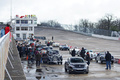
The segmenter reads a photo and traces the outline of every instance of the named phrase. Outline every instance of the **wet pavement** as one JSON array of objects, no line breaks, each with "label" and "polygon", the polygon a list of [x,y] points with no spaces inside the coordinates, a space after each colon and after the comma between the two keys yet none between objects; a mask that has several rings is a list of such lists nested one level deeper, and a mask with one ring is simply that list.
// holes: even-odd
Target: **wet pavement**
[{"label": "wet pavement", "polygon": [[118,64],[114,64],[112,65],[112,69],[110,70],[105,70],[106,64],[96,63],[95,60],[91,61],[89,68],[89,73],[87,74],[79,73],[79,74],[77,73],[69,74],[65,72],[64,68],[64,64],[68,57],[70,57],[70,55],[68,51],[60,51],[61,55],[63,56],[63,60],[64,60],[62,65],[54,64],[41,64],[41,66],[40,67],[36,67],[36,65],[35,64],[28,66],[27,65],[27,61],[23,61],[23,64],[22,62],[24,69],[24,70],[26,77],[27,80],[59,80],[63,79],[64,80],[69,80],[67,79],[71,80],[75,79],[76,80],[97,80],[95,79],[102,80],[119,80],[120,78],[120,65]]},{"label": "wet pavement", "polygon": [[[89,68],[89,73],[87,74],[79,73],[81,74],[69,74],[65,72],[64,68],[64,64],[67,59],[68,58],[72,56],[69,53],[69,51],[60,51],[60,53],[63,57],[63,63],[62,65],[54,64],[48,65],[50,64],[41,64],[41,66],[37,68],[35,64],[29,66],[27,65],[27,61],[22,61],[22,64],[25,75],[27,80],[62,80],[60,79],[67,80],[120,80],[120,65],[115,63],[115,64],[112,65],[112,69],[110,70],[105,70],[106,65],[105,64],[97,63],[96,64],[95,60],[91,61]],[[45,28],[41,28],[38,30],[39,29],[35,29],[35,35],[40,36],[45,36],[48,38],[46,39],[51,39],[52,36],[54,36],[55,42],[58,42],[62,44],[65,43],[72,46],[82,48],[80,47],[84,47],[88,49],[89,50],[93,50],[95,52],[106,51],[110,51],[115,57],[120,58],[120,41],[108,40],[96,38],[82,35],[74,33],[72,33],[68,31],[64,31],[53,29]],[[44,43],[44,41],[40,41],[43,43]],[[53,48],[56,49],[58,50],[58,48]]]}]

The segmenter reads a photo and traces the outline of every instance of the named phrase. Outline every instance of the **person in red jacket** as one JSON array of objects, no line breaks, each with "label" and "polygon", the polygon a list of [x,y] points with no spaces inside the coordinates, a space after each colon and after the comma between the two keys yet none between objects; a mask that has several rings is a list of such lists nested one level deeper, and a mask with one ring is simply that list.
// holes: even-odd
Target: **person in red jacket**
[{"label": "person in red jacket", "polygon": [[7,26],[5,28],[5,34],[7,34],[10,30],[10,25],[8,23]]}]

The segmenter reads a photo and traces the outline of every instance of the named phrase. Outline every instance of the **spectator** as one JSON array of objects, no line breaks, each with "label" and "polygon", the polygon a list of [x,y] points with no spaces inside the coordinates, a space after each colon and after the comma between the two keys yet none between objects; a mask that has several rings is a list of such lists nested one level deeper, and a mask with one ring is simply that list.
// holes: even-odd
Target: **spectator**
[{"label": "spectator", "polygon": [[19,49],[19,53],[21,59],[22,56],[22,44],[20,44]]},{"label": "spectator", "polygon": [[88,51],[86,55],[86,59],[88,66],[90,63],[90,56]]},{"label": "spectator", "polygon": [[84,60],[85,56],[85,50],[82,46],[82,49],[80,53],[81,56]]},{"label": "spectator", "polygon": [[109,52],[108,50],[105,56],[106,62],[106,70],[108,70],[108,68],[111,69],[111,54]]},{"label": "spectator", "polygon": [[25,46],[26,45],[22,44],[22,57],[26,56],[25,55]]},{"label": "spectator", "polygon": [[10,25],[8,23],[7,26],[5,28],[5,34],[7,34],[10,30]]},{"label": "spectator", "polygon": [[1,36],[2,38],[5,34],[4,26],[3,28],[2,26],[1,32]]},{"label": "spectator", "polygon": [[71,56],[72,55],[73,58],[75,55],[75,49],[73,49],[72,52]]},{"label": "spectator", "polygon": [[38,51],[36,51],[36,66],[40,66],[41,56],[40,52]]}]

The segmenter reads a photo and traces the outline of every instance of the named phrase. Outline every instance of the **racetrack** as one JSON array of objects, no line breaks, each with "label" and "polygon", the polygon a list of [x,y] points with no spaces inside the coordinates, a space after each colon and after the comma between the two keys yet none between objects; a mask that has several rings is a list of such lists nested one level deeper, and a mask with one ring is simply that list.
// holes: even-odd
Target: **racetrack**
[{"label": "racetrack", "polygon": [[[95,60],[91,61],[89,67],[89,73],[87,74],[69,74],[65,72],[64,68],[64,64],[67,59],[68,58],[72,56],[69,53],[69,51],[59,51],[60,53],[63,57],[63,63],[62,65],[54,64],[48,65],[50,64],[41,64],[41,68],[40,66],[41,71],[38,71],[39,68],[36,68],[35,64],[30,66],[27,65],[27,61],[23,61],[22,63],[24,72],[25,72],[26,78],[28,80],[61,80],[120,80],[120,65],[115,63],[111,66],[111,70],[105,70],[106,64],[96,63]],[[57,42],[61,43],[61,44],[65,43],[72,46],[82,48],[80,47],[85,47],[86,49],[96,51],[94,52],[106,51],[110,51],[110,53],[116,57],[120,58],[119,54],[120,52],[120,41],[108,40],[96,38],[79,34],[74,33],[69,31],[60,30],[48,28],[35,28],[35,36],[46,36],[48,40],[49,39],[51,39],[53,35],[54,37],[54,41]],[[44,44],[44,42],[45,41],[41,40],[42,44]],[[59,50],[59,48],[55,48],[53,49]]]},{"label": "racetrack", "polygon": [[57,42],[61,43],[61,44],[65,43],[74,47],[80,47],[78,48],[84,47],[89,50],[93,50],[95,52],[108,51],[117,58],[120,58],[120,41],[113,40],[103,39],[93,37],[89,36],[87,36],[83,35],[68,31],[55,29],[51,28],[35,28],[35,35],[40,36],[45,36],[48,38],[46,39],[51,39],[53,35],[54,37],[54,41]]}]

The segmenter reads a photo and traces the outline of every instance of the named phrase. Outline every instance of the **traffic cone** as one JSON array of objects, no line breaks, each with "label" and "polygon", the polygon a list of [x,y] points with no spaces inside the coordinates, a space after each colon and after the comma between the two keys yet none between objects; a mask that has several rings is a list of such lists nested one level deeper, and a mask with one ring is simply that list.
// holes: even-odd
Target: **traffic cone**
[{"label": "traffic cone", "polygon": [[118,61],[118,64],[120,64],[120,58]]}]

